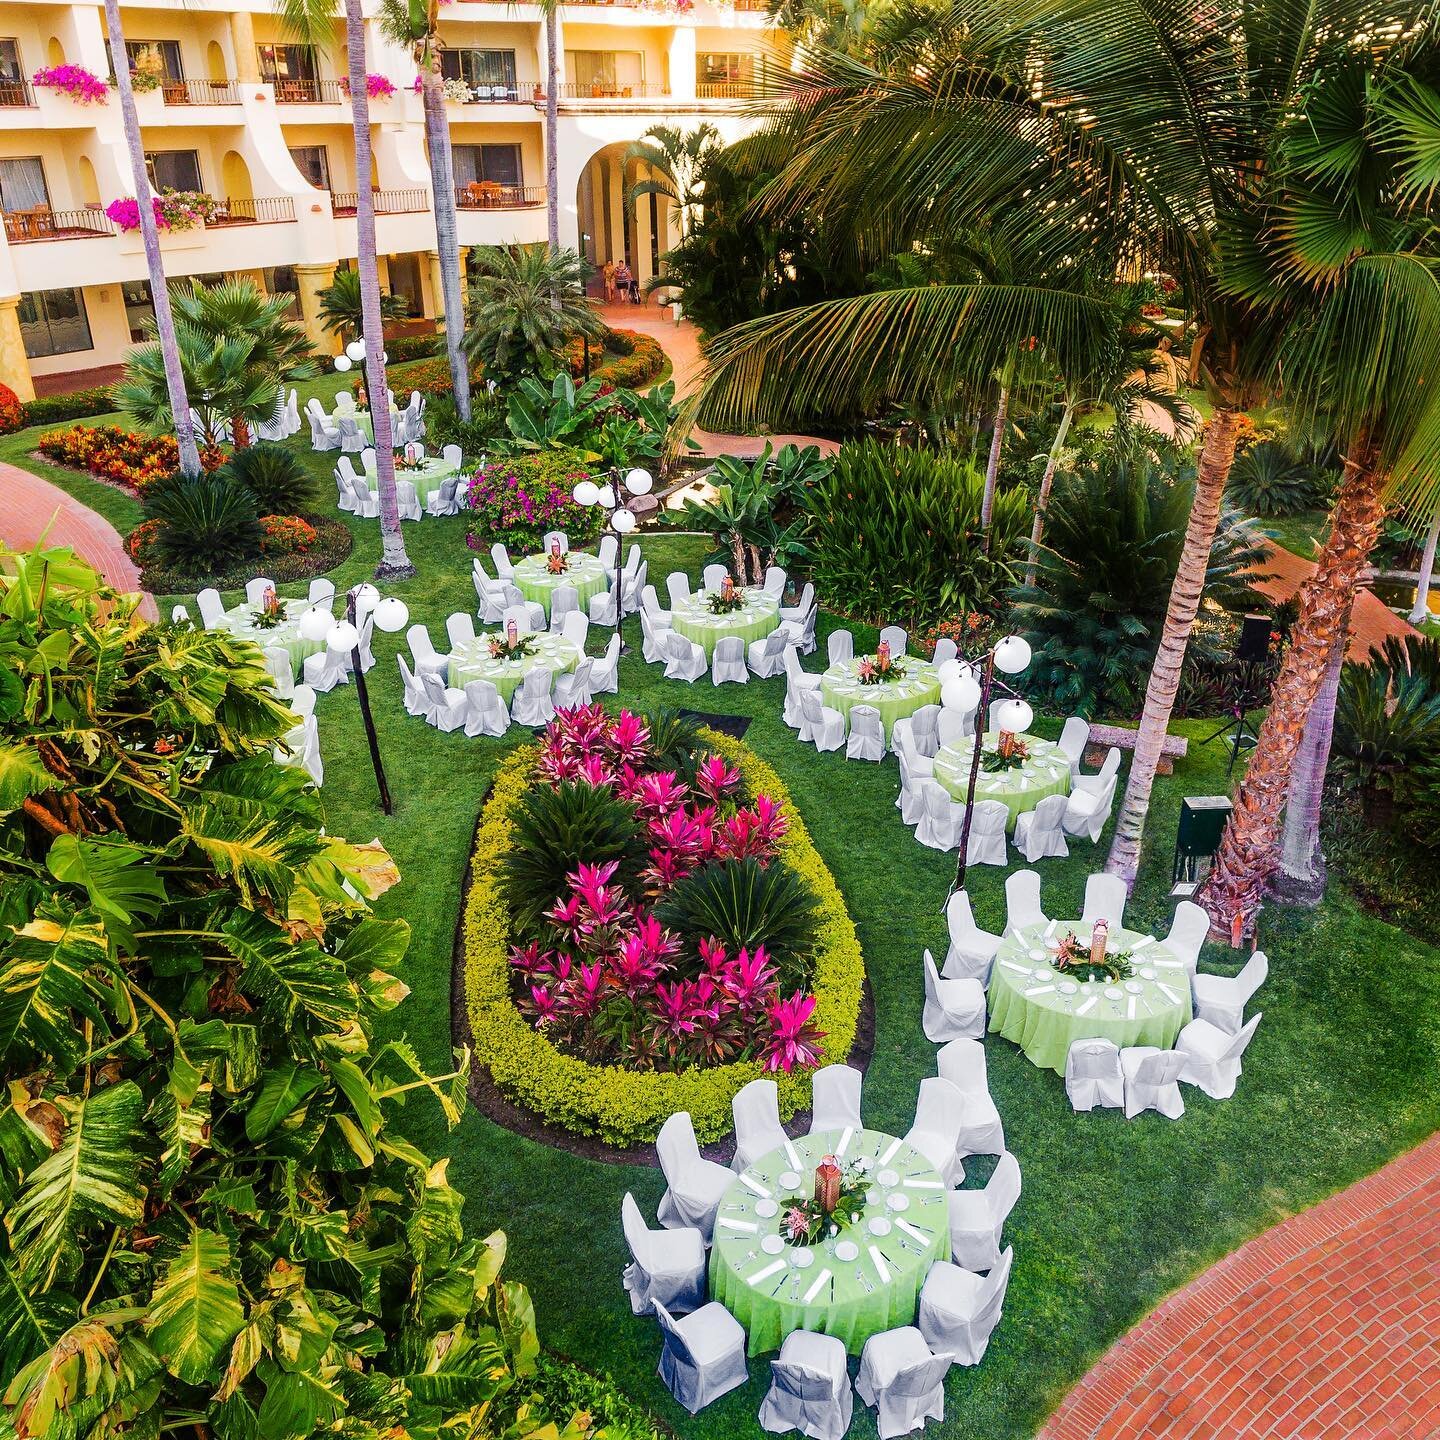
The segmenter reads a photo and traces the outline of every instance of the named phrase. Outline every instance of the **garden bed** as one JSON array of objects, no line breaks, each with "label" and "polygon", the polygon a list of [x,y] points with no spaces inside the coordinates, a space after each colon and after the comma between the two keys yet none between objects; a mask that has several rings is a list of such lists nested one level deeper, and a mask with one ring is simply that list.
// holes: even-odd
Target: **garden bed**
[{"label": "garden bed", "polygon": [[[732,1129],[731,1099],[742,1086],[765,1073],[775,1074],[782,1118],[789,1118],[808,1104],[810,1068],[769,1071],[758,1058],[672,1070],[588,1062],[556,1044],[517,1006],[513,984],[511,912],[502,891],[501,867],[510,851],[527,792],[536,784],[537,746],[524,746],[500,766],[477,829],[461,923],[464,1006],[477,1061],[487,1071],[499,1097],[535,1121],[580,1137],[595,1137],[607,1146],[630,1147],[651,1142],[669,1114],[687,1109],[701,1143],[717,1140]],[[864,968],[858,938],[838,889],[777,773],[742,743],[709,730],[699,732],[704,746],[739,771],[741,784],[748,797],[769,796],[787,827],[776,848],[776,861],[806,883],[815,901],[813,928],[813,1024],[823,1035],[817,1046],[817,1064],[844,1062],[853,1047],[859,1026]]]},{"label": "garden bed", "polygon": [[[315,529],[316,541],[306,550],[284,554],[258,555],[241,569],[213,575],[191,576],[141,562],[141,585],[154,595],[175,595],[193,593],[209,586],[221,591],[241,589],[255,575],[263,573],[278,584],[317,577],[333,569],[349,558],[355,538],[348,526],[334,515],[307,514],[299,518]],[[128,552],[136,531],[125,541]],[[287,519],[297,517],[265,517]]]}]

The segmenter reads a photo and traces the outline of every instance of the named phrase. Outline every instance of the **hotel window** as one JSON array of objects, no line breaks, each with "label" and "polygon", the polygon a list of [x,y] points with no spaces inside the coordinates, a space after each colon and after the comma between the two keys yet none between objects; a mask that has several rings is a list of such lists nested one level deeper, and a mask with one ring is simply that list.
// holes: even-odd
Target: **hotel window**
[{"label": "hotel window", "polygon": [[567,69],[580,93],[588,92],[598,95],[620,95],[644,90],[644,55],[640,52],[622,52],[577,50],[566,52]]},{"label": "hotel window", "polygon": [[453,147],[453,161],[456,186],[462,188],[472,183],[488,182],[520,189],[523,185],[521,147],[517,144],[494,144],[474,145],[460,144]]},{"label": "hotel window", "polygon": [[265,267],[262,272],[265,291],[270,296],[287,298],[292,314],[298,316],[299,312],[299,292],[298,281],[293,268],[289,266]]},{"label": "hotel window", "polygon": [[183,82],[184,74],[179,42],[174,40],[144,41],[127,41],[126,50],[132,71],[136,68],[145,52],[152,51],[158,56],[160,74],[166,80]]},{"label": "hotel window", "polygon": [[[505,97],[516,98],[518,94],[517,85],[516,52],[512,50],[467,48],[463,49],[447,49],[441,53],[442,77],[447,80],[461,80],[473,89],[504,91]],[[492,94],[489,98],[499,98]]]},{"label": "hotel window", "polygon": [[301,44],[259,45],[258,50],[262,79],[274,85],[278,100],[317,102],[320,98],[315,47]]},{"label": "hotel window", "polygon": [[10,213],[51,207],[42,162],[37,156],[24,158],[0,159],[0,209]]},{"label": "hotel window", "polygon": [[755,56],[743,53],[702,53],[697,58],[697,82],[703,93],[707,90],[730,91],[738,95],[753,85],[756,76]]},{"label": "hotel window", "polygon": [[34,358],[91,350],[93,345],[82,293],[77,287],[25,293],[21,295],[17,312],[26,356]]},{"label": "hotel window", "polygon": [[330,190],[327,149],[324,145],[291,146],[289,152],[297,167],[309,183],[318,189]]},{"label": "hotel window", "polygon": [[25,106],[29,99],[19,53],[18,41],[12,38],[0,38],[0,105],[11,106]]},{"label": "hotel window", "polygon": [[198,154],[194,151],[155,151],[146,153],[145,159],[151,184],[158,191],[168,190],[198,192],[203,190]]}]

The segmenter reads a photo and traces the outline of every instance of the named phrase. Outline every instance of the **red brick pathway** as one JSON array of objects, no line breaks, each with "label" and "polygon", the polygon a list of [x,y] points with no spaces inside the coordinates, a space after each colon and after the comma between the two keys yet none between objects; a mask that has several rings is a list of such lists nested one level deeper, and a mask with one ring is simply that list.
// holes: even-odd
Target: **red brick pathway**
[{"label": "red brick pathway", "polygon": [[1041,1431],[1038,1440],[1403,1440],[1440,1438],[1440,1134],[1366,1179],[1262,1234],[1175,1294],[1112,1348],[1068,1396]]},{"label": "red brick pathway", "polygon": [[[0,462],[0,540],[17,549],[31,546],[43,537],[47,546],[68,547],[94,567],[114,587],[124,592],[140,591],[139,572],[122,547],[121,537],[107,521],[55,486],[36,475],[11,464]],[[153,597],[145,594],[141,612],[152,620],[157,614]]]}]

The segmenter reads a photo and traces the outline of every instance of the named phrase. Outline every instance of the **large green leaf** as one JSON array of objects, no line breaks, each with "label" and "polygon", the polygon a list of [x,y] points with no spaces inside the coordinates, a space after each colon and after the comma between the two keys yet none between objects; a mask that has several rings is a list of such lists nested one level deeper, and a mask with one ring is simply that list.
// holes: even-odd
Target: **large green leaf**
[{"label": "large green leaf", "polygon": [[280,1024],[290,1026],[302,1012],[324,1026],[342,1029],[354,1022],[358,1013],[358,1001],[341,962],[312,942],[293,943],[281,928],[254,912],[239,911],[223,927],[229,949],[242,964],[241,990],[259,1001],[270,1016]]},{"label": "large green leaf", "polygon": [[10,1255],[0,1256],[0,1374],[11,1375],[55,1344],[61,1333],[77,1318],[78,1304],[74,1297],[58,1289],[38,1292],[17,1272]]},{"label": "large green leaf", "polygon": [[109,965],[106,931],[92,911],[71,914],[48,906],[18,932],[0,964],[0,1057],[45,1057],[64,1074],[69,1072],[85,1052],[83,1021],[101,1026],[104,1019],[89,976]]},{"label": "large green leaf", "polygon": [[325,1073],[312,1067],[303,1067],[293,1062],[286,1062],[267,1072],[261,1084],[260,1091],[245,1117],[246,1137],[252,1141],[261,1140],[275,1129],[317,1089],[325,1083]]},{"label": "large green leaf", "polygon": [[47,857],[48,868],[58,881],[84,886],[92,906],[105,918],[112,938],[125,941],[127,949],[134,950],[134,939],[130,928],[137,917],[152,918],[167,898],[163,880],[153,867],[152,855],[130,842],[83,840],[67,834],[54,840]]},{"label": "large green leaf", "polygon": [[47,770],[33,746],[9,742],[0,742],[0,813],[7,813],[20,807],[28,797],[59,786],[59,780]]},{"label": "large green leaf", "polygon": [[222,1235],[194,1228],[178,1254],[170,1261],[164,1278],[155,1286],[145,1324],[152,1347],[173,1375],[190,1385],[218,1385],[217,1360],[244,1324],[245,1315],[236,1283],[227,1273],[231,1258],[229,1244]]}]

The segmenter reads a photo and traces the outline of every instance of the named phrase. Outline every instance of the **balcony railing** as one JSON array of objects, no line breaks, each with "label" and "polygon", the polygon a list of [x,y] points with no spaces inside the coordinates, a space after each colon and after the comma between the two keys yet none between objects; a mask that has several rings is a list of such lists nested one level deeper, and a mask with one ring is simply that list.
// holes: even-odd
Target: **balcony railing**
[{"label": "balcony railing", "polygon": [[[558,98],[562,100],[624,100],[644,98],[667,98],[670,92],[662,85],[621,82],[570,82],[558,86]],[[537,90],[537,101],[543,98]]]},{"label": "balcony railing", "polygon": [[538,207],[545,204],[546,192],[544,187],[531,187],[500,185],[493,182],[474,182],[455,191],[457,208],[465,210],[503,210]]},{"label": "balcony railing", "polygon": [[696,86],[696,97],[702,99],[721,99],[738,100],[755,98],[756,88],[753,82],[739,81],[741,82],[698,82]]},{"label": "balcony railing", "polygon": [[4,215],[5,237],[12,243],[89,238],[117,234],[116,227],[101,209],[54,211],[46,207],[36,207],[28,210],[9,212]]},{"label": "balcony railing", "polygon": [[275,79],[271,81],[274,87],[277,103],[336,103],[349,100],[348,88],[341,80],[297,79]]},{"label": "balcony railing", "polygon": [[23,78],[7,78],[0,78],[0,107],[17,108],[25,108],[34,107],[35,101],[33,93],[27,80]]},{"label": "balcony railing", "polygon": [[518,80],[513,84],[478,85],[472,87],[469,99],[458,103],[471,104],[528,102],[539,97],[541,88],[536,80]]},{"label": "balcony railing", "polygon": [[262,223],[278,223],[293,222],[295,218],[293,199],[287,195],[278,197],[229,198],[221,202],[222,208],[216,211],[206,223],[207,228]]},{"label": "balcony railing", "polygon": [[[374,209],[377,214],[394,214],[423,212],[429,210],[429,196],[425,190],[372,190]],[[358,192],[332,192],[332,212],[338,216],[352,216],[356,214],[358,199]]]},{"label": "balcony railing", "polygon": [[167,79],[160,85],[165,105],[240,105],[241,94],[239,84],[232,80],[215,81],[191,79],[179,80]]}]

